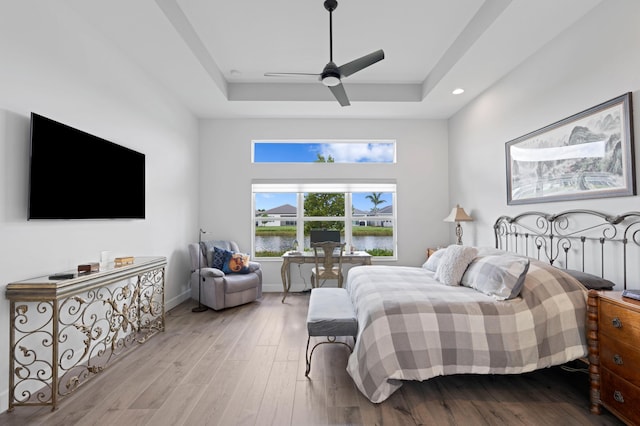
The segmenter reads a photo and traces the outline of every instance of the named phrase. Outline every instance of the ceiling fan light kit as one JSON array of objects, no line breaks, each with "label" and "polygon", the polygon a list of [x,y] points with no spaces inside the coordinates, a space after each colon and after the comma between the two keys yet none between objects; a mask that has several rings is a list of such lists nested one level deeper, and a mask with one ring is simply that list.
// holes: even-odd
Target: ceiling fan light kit
[{"label": "ceiling fan light kit", "polygon": [[333,76],[327,76],[322,78],[322,82],[325,86],[332,87],[336,86],[341,83],[341,81],[339,77]]},{"label": "ceiling fan light kit", "polygon": [[351,105],[341,80],[345,77],[349,76],[384,59],[384,53],[382,49],[376,51],[338,67],[333,61],[332,13],[338,6],[337,0],[324,0],[324,7],[329,13],[330,60],[325,66],[323,70],[320,74],[306,73],[265,73],[264,76],[312,76],[320,80],[322,84],[328,87],[341,106],[346,106]]}]

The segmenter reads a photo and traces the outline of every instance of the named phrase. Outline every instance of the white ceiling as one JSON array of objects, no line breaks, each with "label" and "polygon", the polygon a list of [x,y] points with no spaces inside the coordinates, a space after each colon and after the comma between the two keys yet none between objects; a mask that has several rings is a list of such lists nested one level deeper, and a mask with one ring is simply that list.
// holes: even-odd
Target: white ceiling
[{"label": "white ceiling", "polygon": [[[413,118],[448,118],[578,20],[602,0],[341,0],[333,15],[333,59],[338,66],[379,49],[384,49],[386,59],[342,80],[352,105],[342,108],[327,88],[319,81],[297,78],[265,77],[264,72],[295,72],[320,73],[329,59],[329,13],[324,9],[323,0],[114,0],[105,1],[68,0],[73,9],[89,24],[113,43],[151,78],[171,92],[198,117]],[[452,95],[451,91],[459,86],[466,90],[462,95]]]}]

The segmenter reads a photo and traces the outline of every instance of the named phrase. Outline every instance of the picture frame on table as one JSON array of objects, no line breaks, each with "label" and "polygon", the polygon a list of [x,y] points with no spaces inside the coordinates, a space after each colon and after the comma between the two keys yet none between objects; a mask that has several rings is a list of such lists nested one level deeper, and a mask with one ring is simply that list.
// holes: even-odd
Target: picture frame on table
[{"label": "picture frame on table", "polygon": [[632,114],[632,94],[629,92],[540,129],[505,143],[506,156],[507,204],[512,205],[583,199],[628,196],[636,195],[634,149]]}]

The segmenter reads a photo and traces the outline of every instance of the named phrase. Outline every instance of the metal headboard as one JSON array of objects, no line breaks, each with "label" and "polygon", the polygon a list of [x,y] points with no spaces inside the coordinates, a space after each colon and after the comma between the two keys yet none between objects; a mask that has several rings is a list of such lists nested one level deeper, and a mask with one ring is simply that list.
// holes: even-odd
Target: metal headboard
[{"label": "metal headboard", "polygon": [[513,217],[500,216],[494,224],[495,247],[548,262],[552,265],[569,269],[577,269],[604,277],[607,268],[607,278],[614,282],[622,282],[623,288],[627,289],[627,277],[629,265],[637,267],[640,262],[640,212],[630,212],[619,215],[613,215],[591,210],[570,210],[554,214],[533,211],[526,212]]}]

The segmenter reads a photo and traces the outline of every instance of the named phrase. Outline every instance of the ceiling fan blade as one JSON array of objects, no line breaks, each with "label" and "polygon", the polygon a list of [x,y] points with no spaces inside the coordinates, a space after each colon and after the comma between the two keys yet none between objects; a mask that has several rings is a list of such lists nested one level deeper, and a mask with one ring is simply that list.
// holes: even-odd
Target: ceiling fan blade
[{"label": "ceiling fan blade", "polygon": [[337,68],[343,77],[347,77],[383,59],[384,59],[384,53],[382,49],[379,50],[347,63]]},{"label": "ceiling fan blade", "polygon": [[329,86],[329,88],[333,94],[340,104],[342,106],[348,106],[351,104],[350,103],[343,85],[340,82],[340,84],[333,86]]},{"label": "ceiling fan blade", "polygon": [[319,78],[321,74],[315,73],[300,73],[294,72],[290,73],[268,72],[263,74],[265,75],[263,76],[272,77],[304,77],[302,78],[314,77],[317,79]]}]

